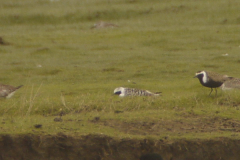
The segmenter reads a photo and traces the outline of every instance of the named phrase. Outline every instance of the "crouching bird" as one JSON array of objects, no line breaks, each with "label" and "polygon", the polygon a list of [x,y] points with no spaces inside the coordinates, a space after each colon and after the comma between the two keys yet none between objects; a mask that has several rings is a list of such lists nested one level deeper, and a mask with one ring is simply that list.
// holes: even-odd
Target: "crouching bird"
[{"label": "crouching bird", "polygon": [[240,89],[240,79],[238,78],[233,78],[231,79],[226,81],[221,85],[221,89],[224,90],[239,89]]},{"label": "crouching bird", "polygon": [[7,98],[9,98],[13,96],[16,91],[17,90],[23,86],[24,85],[17,86],[19,87],[15,87],[8,85],[0,84],[0,97]]},{"label": "crouching bird", "polygon": [[144,90],[132,88],[119,87],[114,90],[114,94],[119,95],[119,97],[132,96],[159,96],[161,92],[159,92],[153,93],[147,90]]}]

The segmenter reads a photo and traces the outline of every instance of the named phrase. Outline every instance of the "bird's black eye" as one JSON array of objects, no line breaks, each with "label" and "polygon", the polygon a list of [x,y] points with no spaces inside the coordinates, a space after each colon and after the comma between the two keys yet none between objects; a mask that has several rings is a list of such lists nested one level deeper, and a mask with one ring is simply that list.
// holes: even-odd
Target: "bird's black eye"
[{"label": "bird's black eye", "polygon": [[120,95],[121,93],[121,91],[118,91],[113,94],[115,94]]}]

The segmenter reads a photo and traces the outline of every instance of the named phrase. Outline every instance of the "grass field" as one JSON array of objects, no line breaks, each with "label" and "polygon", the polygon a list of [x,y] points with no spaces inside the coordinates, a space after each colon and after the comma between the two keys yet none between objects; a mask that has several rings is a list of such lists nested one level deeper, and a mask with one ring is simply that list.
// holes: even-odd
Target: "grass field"
[{"label": "grass field", "polygon": [[[17,134],[21,133],[54,134],[61,132],[72,135],[83,135],[91,133],[102,134],[116,137],[145,138],[145,137],[158,139],[164,137],[171,139],[185,138],[189,139],[200,138],[207,139],[217,137],[229,137],[240,138],[238,127],[240,123],[240,91],[229,91],[225,92],[218,90],[218,97],[208,96],[210,89],[201,86],[198,80],[193,77],[198,70],[208,70],[235,77],[240,77],[239,69],[240,63],[240,16],[239,12],[240,4],[239,0],[204,0],[200,1],[178,0],[81,0],[56,1],[42,0],[11,0],[0,3],[0,35],[6,44],[0,45],[0,54],[1,58],[0,69],[0,83],[16,86],[25,85],[10,99],[1,99],[0,115],[1,133]],[[112,94],[113,90],[120,86],[146,89],[154,92],[161,91],[163,96],[157,97],[138,97],[120,98]],[[97,21],[104,21],[118,25],[119,27],[112,28],[90,29]],[[54,118],[59,117],[61,113],[63,122],[55,122]],[[34,124],[42,124],[42,129],[35,129]]]}]

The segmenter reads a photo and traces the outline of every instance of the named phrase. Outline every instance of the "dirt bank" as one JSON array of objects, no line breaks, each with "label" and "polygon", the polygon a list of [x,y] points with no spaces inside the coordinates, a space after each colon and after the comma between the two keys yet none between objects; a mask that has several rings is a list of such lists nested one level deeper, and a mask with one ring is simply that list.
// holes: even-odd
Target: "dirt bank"
[{"label": "dirt bank", "polygon": [[240,140],[222,138],[218,138],[213,140],[179,140],[175,141],[159,140],[155,141],[146,139],[142,140],[130,139],[115,139],[107,136],[99,135],[88,135],[75,137],[69,136],[60,133],[56,135],[33,135],[29,134],[25,135],[0,135],[0,160],[77,160],[137,160],[142,154],[154,152],[161,154],[164,160],[238,160],[240,156]]}]

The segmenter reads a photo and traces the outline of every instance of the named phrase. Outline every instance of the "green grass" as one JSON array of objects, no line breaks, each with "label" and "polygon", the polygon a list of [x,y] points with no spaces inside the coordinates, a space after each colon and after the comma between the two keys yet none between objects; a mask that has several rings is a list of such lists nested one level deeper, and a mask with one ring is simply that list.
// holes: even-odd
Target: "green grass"
[{"label": "green grass", "polygon": [[[1,37],[10,45],[0,45],[1,64],[0,62],[1,83],[17,86],[23,83],[24,87],[17,92],[12,99],[1,99],[0,113],[4,126],[1,131],[7,133],[31,133],[35,124],[43,124],[42,132],[47,133],[67,132],[69,134],[76,134],[101,133],[113,136],[117,135],[125,137],[131,136],[136,138],[145,136],[127,134],[106,126],[90,123],[89,119],[99,116],[106,120],[116,119],[122,122],[149,121],[184,119],[183,114],[193,113],[197,116],[229,118],[240,121],[239,114],[240,95],[239,91],[227,92],[218,91],[218,97],[208,97],[209,89],[202,87],[197,79],[192,78],[196,71],[203,70],[213,71],[239,78],[240,47],[239,30],[240,19],[239,10],[240,4],[238,0],[228,1],[221,0],[185,1],[172,0],[168,1],[121,0],[107,1],[88,0],[80,1],[76,0],[52,2],[48,1],[12,0],[0,3],[0,17]],[[122,99],[113,95],[113,89],[120,86],[147,89],[154,92],[163,91],[162,96],[155,98],[132,97]],[[169,134],[174,138],[203,138],[223,136],[229,136],[229,132],[223,133],[185,134],[180,136],[166,131],[162,136]],[[119,28],[90,29],[93,24],[101,20],[119,25]],[[59,114],[61,109],[64,113],[64,123],[52,121]],[[125,111],[119,114],[114,114],[115,111]],[[137,83],[135,84],[129,83],[128,79]],[[71,118],[77,121],[66,121]],[[226,52],[230,56],[223,56]],[[155,137],[159,137],[154,135],[148,135]],[[76,122],[80,119],[81,123]]]}]

